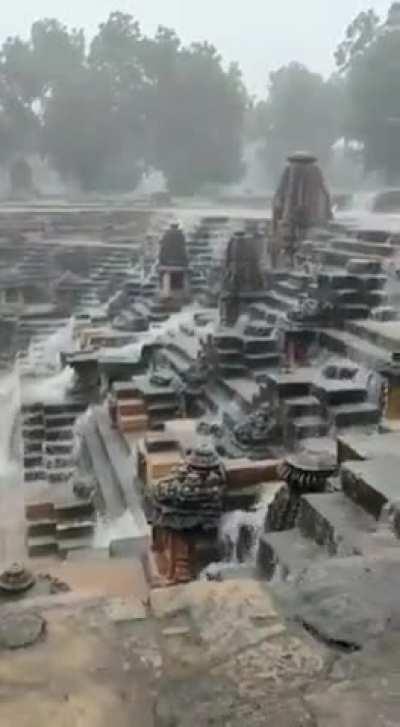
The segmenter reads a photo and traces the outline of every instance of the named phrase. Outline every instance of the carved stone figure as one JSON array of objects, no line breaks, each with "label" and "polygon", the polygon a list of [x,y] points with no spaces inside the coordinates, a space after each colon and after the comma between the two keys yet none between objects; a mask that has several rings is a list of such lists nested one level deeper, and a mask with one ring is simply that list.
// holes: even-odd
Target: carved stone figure
[{"label": "carved stone figure", "polygon": [[263,403],[257,411],[249,415],[244,422],[239,423],[234,429],[234,434],[235,438],[240,445],[246,448],[256,448],[262,445],[267,445],[269,437],[276,424],[276,420],[269,403]]}]

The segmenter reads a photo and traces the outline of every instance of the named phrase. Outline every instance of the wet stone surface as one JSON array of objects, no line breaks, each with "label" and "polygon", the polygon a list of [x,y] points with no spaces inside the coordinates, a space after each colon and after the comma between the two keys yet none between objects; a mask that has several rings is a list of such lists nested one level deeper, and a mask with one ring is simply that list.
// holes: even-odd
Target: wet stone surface
[{"label": "wet stone surface", "polygon": [[39,640],[44,633],[46,624],[44,618],[37,614],[20,614],[15,616],[11,615],[4,616],[0,620],[0,649],[15,649],[24,648],[32,645]]}]

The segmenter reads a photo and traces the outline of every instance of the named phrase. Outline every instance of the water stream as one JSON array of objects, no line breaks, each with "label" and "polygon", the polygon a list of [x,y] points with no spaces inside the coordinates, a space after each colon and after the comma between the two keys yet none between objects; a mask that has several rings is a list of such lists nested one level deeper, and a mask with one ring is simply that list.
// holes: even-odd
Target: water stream
[{"label": "water stream", "polygon": [[237,510],[225,513],[220,522],[218,537],[223,555],[222,561],[208,565],[200,575],[200,579],[217,579],[223,576],[224,571],[227,571],[233,567],[255,567],[256,563],[260,537],[264,531],[264,525],[269,506],[275,497],[276,491],[272,486],[271,491],[264,491],[255,506],[249,510]]},{"label": "water stream", "polygon": [[19,436],[18,419],[21,399],[20,392],[20,381],[19,376],[18,367],[16,364],[13,371],[0,377],[0,408],[1,412],[0,433],[0,487],[10,487],[18,483],[20,472],[22,468],[21,445]]}]

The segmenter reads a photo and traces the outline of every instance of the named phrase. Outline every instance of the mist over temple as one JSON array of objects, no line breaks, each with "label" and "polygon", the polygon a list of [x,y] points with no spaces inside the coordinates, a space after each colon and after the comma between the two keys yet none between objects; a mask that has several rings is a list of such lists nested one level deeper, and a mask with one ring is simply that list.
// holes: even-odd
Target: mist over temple
[{"label": "mist over temple", "polygon": [[381,13],[368,9],[351,19],[334,54],[335,72],[328,78],[294,60],[268,74],[265,97],[252,98],[238,64],[228,64],[211,41],[188,42],[164,24],[152,32],[141,18],[116,10],[92,34],[50,18],[35,21],[27,35],[5,39],[0,54],[0,618],[1,726],[156,727],[188,726],[381,727],[399,724],[400,467],[400,138],[400,2]]}]

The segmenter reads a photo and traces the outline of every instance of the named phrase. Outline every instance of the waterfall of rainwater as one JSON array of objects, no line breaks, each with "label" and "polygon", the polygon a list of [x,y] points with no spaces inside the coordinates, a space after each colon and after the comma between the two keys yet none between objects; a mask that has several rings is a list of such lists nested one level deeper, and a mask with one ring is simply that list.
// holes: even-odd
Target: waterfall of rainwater
[{"label": "waterfall of rainwater", "polygon": [[21,466],[21,444],[18,438],[18,416],[20,409],[20,391],[18,367],[16,363],[12,372],[4,375],[0,377],[0,408],[1,412],[0,431],[0,487],[12,486],[18,482]]},{"label": "waterfall of rainwater", "polygon": [[276,492],[273,487],[270,492],[263,493],[255,507],[249,510],[238,510],[226,513],[222,518],[219,529],[219,540],[223,554],[222,562],[213,563],[206,567],[200,575],[200,579],[220,578],[225,570],[229,570],[232,566],[255,567],[260,539],[264,529],[264,525],[269,506],[275,497]]}]

